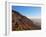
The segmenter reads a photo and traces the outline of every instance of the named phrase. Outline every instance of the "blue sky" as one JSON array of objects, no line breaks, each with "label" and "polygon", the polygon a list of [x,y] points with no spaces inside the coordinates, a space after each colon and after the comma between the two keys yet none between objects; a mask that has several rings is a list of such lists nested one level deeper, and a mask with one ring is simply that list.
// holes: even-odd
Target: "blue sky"
[{"label": "blue sky", "polygon": [[21,13],[22,15],[27,16],[31,16],[35,17],[36,16],[41,16],[41,7],[37,7],[31,6],[12,6],[12,9],[17,11]]}]

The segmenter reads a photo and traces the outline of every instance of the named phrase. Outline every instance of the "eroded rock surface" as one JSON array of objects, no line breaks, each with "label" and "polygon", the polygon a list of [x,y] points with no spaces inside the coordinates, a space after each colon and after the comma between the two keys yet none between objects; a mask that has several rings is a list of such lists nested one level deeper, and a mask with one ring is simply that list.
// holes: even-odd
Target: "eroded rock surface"
[{"label": "eroded rock surface", "polygon": [[16,31],[17,29],[17,31],[22,30],[29,30],[40,29],[40,28],[34,25],[32,21],[33,20],[31,20],[25,16],[21,15],[19,12],[12,10],[12,31]]}]

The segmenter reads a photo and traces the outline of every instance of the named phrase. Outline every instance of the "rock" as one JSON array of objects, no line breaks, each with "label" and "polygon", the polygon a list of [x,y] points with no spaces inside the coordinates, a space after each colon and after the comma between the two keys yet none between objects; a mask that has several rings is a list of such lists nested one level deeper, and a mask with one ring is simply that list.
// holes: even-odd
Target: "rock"
[{"label": "rock", "polygon": [[33,24],[32,20],[31,20],[25,16],[16,11],[12,10],[12,31],[16,31],[23,30],[30,30],[37,29],[35,25]]}]

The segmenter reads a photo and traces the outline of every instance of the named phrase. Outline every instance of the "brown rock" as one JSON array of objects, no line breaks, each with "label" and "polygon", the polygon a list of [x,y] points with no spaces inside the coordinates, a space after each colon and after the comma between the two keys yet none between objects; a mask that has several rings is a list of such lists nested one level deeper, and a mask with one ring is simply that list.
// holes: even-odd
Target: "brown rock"
[{"label": "brown rock", "polygon": [[16,31],[21,30],[30,30],[35,29],[33,22],[25,16],[21,15],[19,12],[12,10],[12,31],[14,31],[18,30]]}]

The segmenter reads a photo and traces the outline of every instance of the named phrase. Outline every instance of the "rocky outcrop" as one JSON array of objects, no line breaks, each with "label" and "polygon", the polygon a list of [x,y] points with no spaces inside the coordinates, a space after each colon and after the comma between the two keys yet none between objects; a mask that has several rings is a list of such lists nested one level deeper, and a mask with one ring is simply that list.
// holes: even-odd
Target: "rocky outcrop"
[{"label": "rocky outcrop", "polygon": [[39,29],[41,28],[39,28],[33,24],[32,20],[31,20],[25,16],[21,15],[19,12],[12,10],[12,31],[16,31],[17,29],[17,31],[22,30],[30,30]]}]

